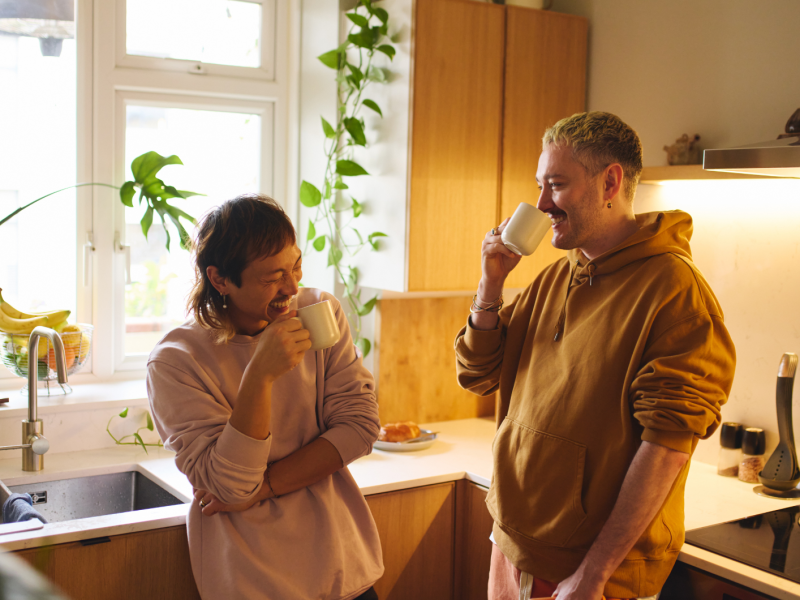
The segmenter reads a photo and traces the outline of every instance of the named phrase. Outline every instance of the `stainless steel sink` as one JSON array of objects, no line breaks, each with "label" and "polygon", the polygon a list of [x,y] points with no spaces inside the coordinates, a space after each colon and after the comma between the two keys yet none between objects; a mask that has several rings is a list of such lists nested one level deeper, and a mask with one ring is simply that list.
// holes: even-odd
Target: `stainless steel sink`
[{"label": "stainless steel sink", "polygon": [[[128,471],[119,473],[75,478],[11,486],[6,489],[13,493],[28,493],[32,496],[35,508],[50,522],[58,522],[181,504],[181,500],[139,472]],[[5,492],[0,488],[0,501],[5,501]]]}]

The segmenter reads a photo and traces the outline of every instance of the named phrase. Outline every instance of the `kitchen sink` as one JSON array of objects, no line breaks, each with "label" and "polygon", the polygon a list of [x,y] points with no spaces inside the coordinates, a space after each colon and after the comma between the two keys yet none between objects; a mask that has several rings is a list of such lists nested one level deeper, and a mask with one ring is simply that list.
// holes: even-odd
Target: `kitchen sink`
[{"label": "kitchen sink", "polygon": [[181,504],[181,500],[144,475],[136,471],[129,471],[119,473],[82,477],[10,486],[0,490],[0,501],[4,502],[7,496],[4,489],[14,493],[29,493],[33,499],[34,508],[50,522],[59,522]]}]

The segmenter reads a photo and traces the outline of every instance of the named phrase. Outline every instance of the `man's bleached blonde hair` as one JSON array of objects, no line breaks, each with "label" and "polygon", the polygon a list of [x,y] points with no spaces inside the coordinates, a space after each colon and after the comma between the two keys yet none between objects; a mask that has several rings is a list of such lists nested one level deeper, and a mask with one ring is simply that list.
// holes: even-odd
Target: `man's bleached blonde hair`
[{"label": "man's bleached blonde hair", "polygon": [[543,139],[543,147],[550,144],[572,148],[574,157],[586,170],[590,177],[594,177],[610,164],[619,163],[623,170],[623,196],[632,202],[642,170],[642,147],[638,134],[618,117],[607,112],[593,111],[584,113],[578,113],[559,121],[545,132]]}]

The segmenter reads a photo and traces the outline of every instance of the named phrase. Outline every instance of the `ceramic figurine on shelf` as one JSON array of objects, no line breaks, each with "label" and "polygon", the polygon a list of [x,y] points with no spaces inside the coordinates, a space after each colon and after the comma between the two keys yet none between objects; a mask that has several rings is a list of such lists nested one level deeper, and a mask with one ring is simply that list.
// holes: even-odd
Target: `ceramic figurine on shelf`
[{"label": "ceramic figurine on shelf", "polygon": [[670,146],[664,146],[663,148],[667,153],[668,165],[679,165],[702,164],[702,153],[697,143],[701,137],[696,133],[691,140],[687,134],[683,134]]}]

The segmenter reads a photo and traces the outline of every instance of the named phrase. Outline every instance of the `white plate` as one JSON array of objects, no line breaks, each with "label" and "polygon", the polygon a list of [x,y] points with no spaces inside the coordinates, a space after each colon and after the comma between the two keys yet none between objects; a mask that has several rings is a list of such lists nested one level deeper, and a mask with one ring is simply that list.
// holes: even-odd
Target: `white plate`
[{"label": "white plate", "polygon": [[[386,451],[403,452],[415,451],[429,448],[436,440],[438,434],[434,434],[432,438],[424,441],[403,443],[379,441],[374,442],[373,448]],[[432,430],[420,429],[420,436],[433,433]]]}]

